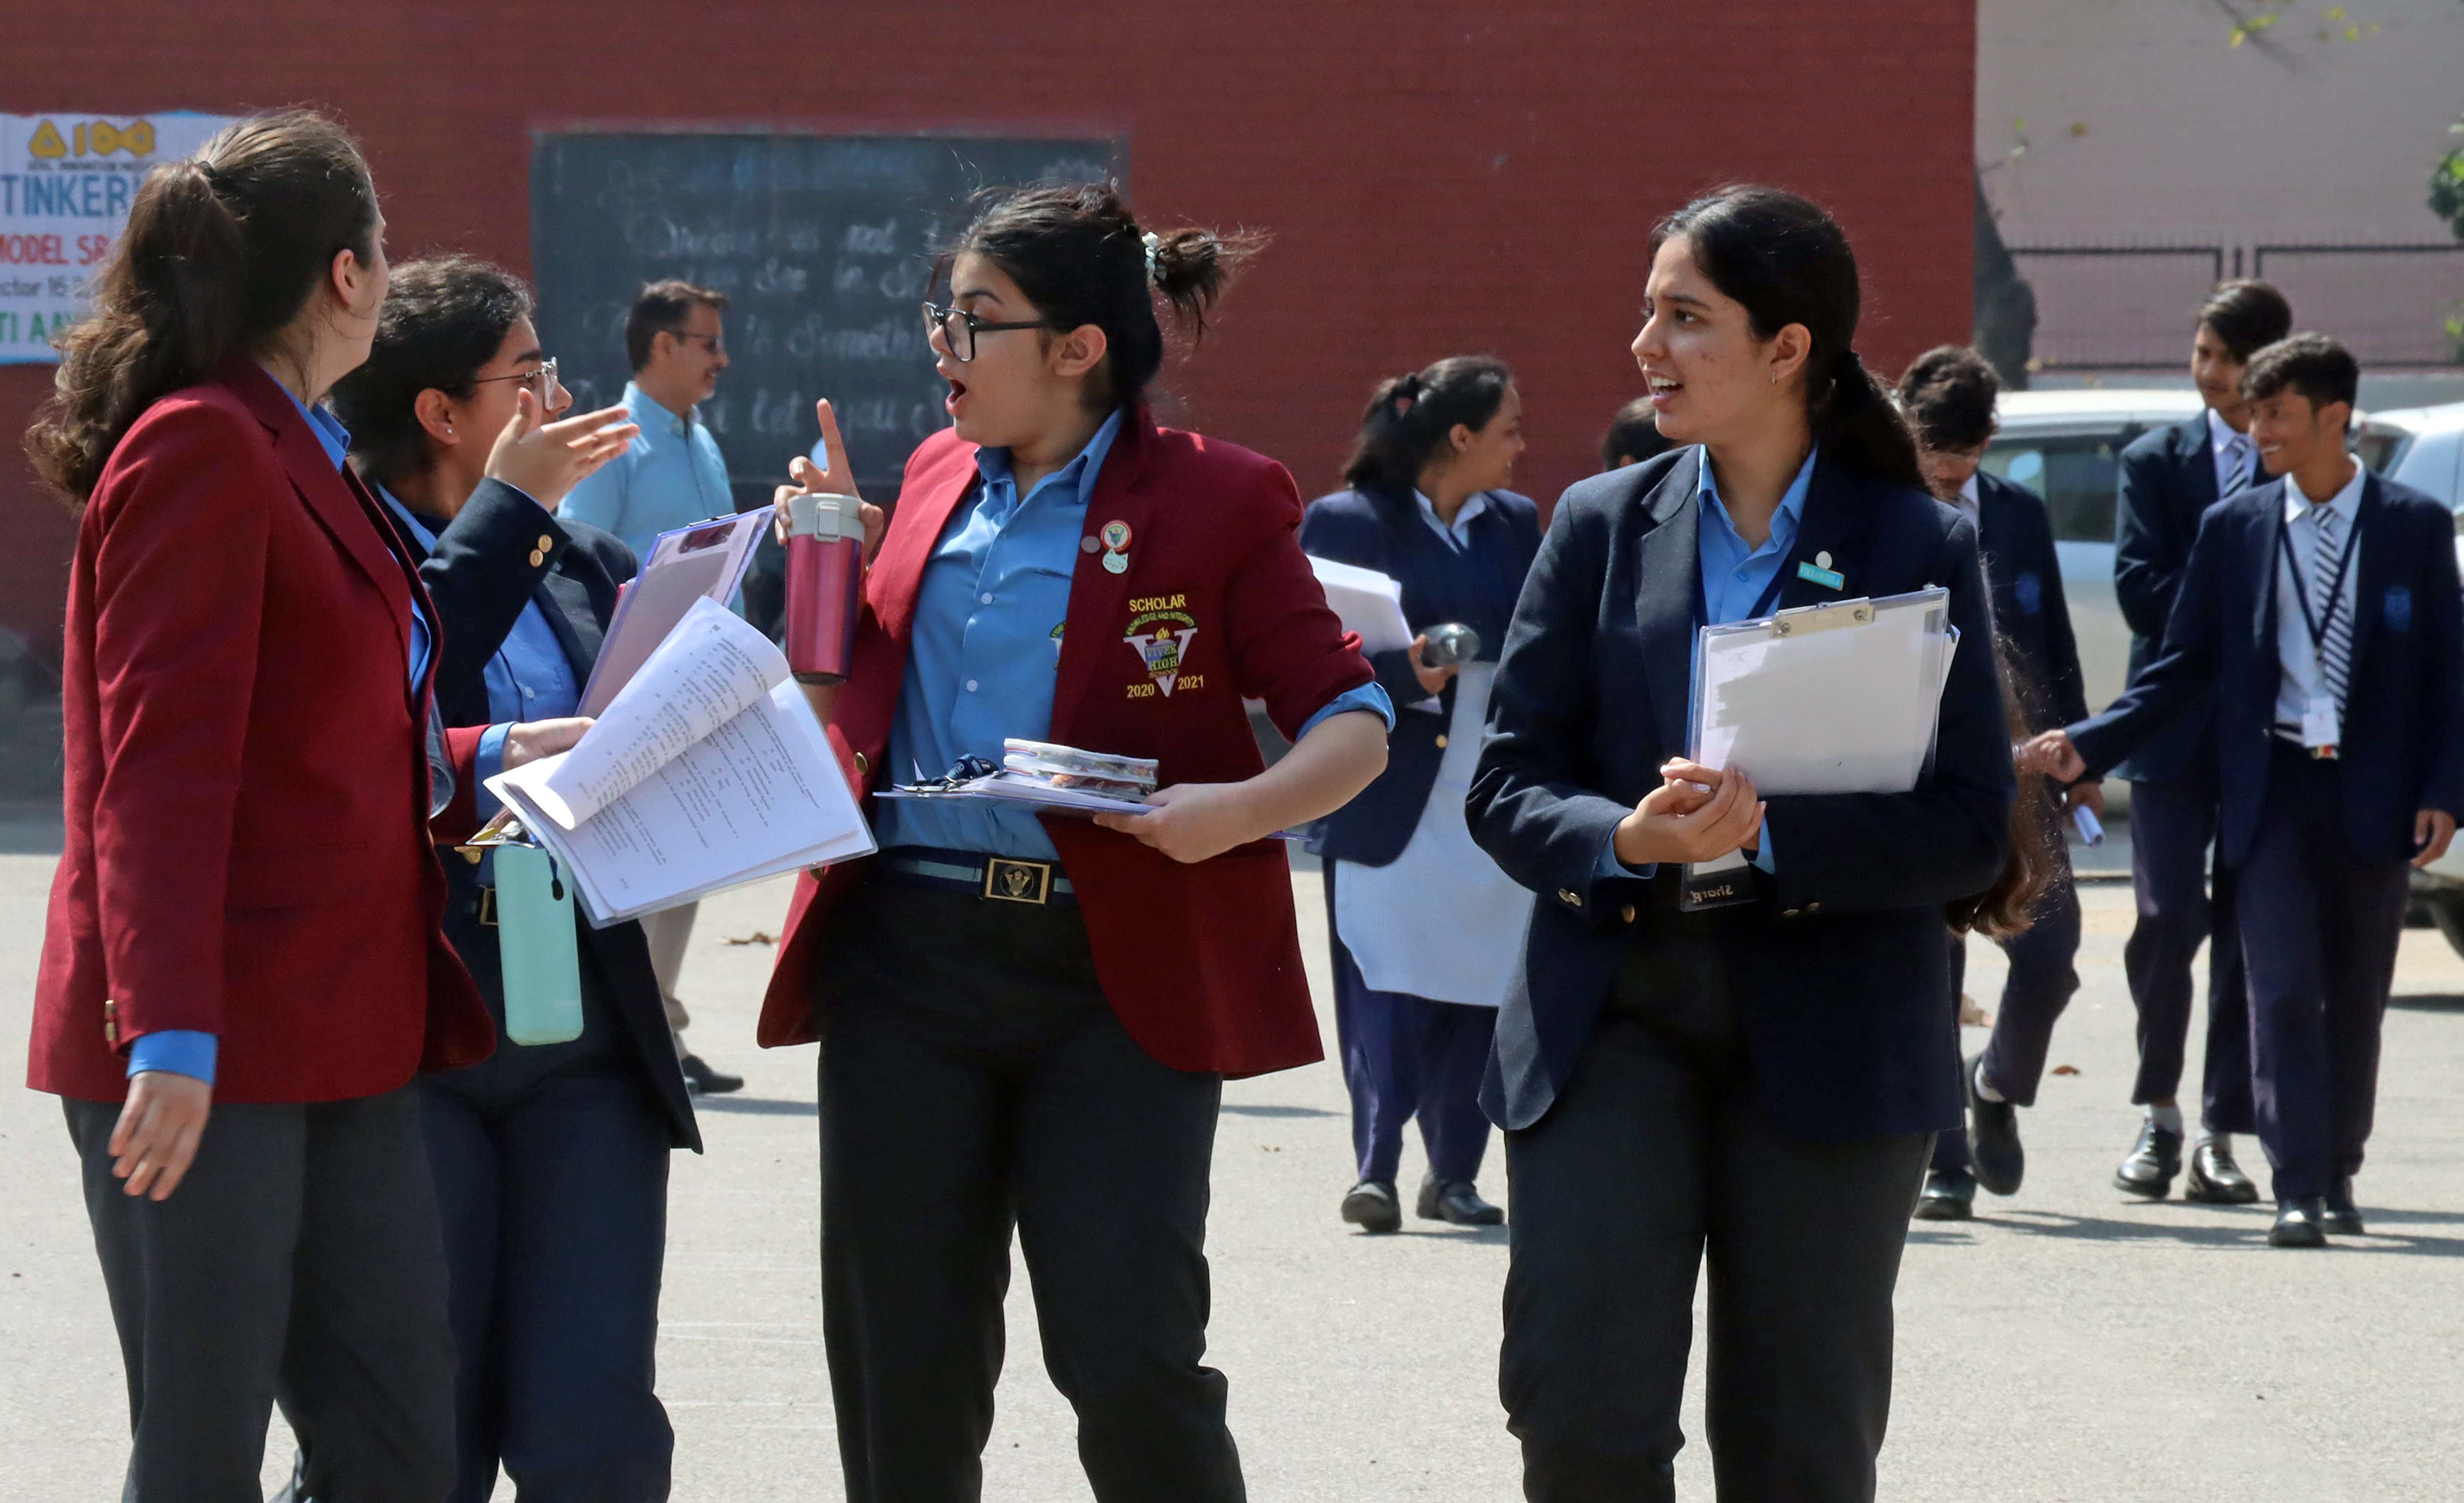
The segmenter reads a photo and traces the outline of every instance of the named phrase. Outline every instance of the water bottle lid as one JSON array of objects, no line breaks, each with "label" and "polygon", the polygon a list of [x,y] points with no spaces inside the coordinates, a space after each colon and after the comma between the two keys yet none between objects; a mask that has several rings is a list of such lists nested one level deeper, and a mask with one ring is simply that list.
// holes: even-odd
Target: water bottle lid
[{"label": "water bottle lid", "polygon": [[808,494],[789,497],[788,538],[808,537],[825,542],[848,539],[862,540],[861,500],[851,496],[829,494]]}]

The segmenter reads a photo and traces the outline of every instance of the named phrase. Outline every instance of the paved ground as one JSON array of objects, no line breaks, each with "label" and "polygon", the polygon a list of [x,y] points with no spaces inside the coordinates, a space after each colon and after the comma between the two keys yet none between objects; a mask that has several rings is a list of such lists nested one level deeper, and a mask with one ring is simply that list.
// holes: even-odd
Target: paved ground
[{"label": "paved ground", "polygon": [[[2464,967],[2430,931],[2407,934],[2365,1204],[2376,1234],[2309,1254],[2266,1249],[2263,1212],[2131,1204],[2105,1183],[2134,1127],[2125,1105],[2132,1035],[2118,957],[2129,916],[2126,888],[2090,884],[2083,989],[2057,1040],[2057,1074],[2025,1122],[2032,1158],[2027,1187],[1970,1227],[1916,1228],[1902,1282],[1898,1393],[1881,1492],[1909,1500],[2394,1499],[2464,1495],[2464,1445],[2454,1422],[2464,1359]],[[1253,1493],[1258,1499],[1503,1499],[1518,1495],[1516,1455],[1493,1396],[1504,1234],[1419,1229],[1374,1241],[1349,1234],[1333,1215],[1349,1176],[1342,1084],[1322,1066],[1229,1088],[1216,1160],[1214,1359],[1227,1372]],[[703,1052],[753,1077],[745,1095],[710,1104],[710,1155],[676,1163],[661,1385],[678,1429],[677,1497],[687,1500],[832,1499],[839,1496],[818,1335],[812,1050],[759,1054],[749,1045],[754,998],[771,951],[752,938],[778,929],[784,889],[770,885],[707,906],[686,983]],[[120,1371],[55,1104],[0,1086],[0,1499],[99,1499],[114,1494],[125,1436]],[[1067,1410],[1043,1378],[1023,1275],[1011,1297],[1011,1361],[988,1462],[987,1495],[1010,1503],[1084,1497]],[[0,1071],[16,1079],[50,860],[0,854]],[[1696,1444],[1680,1459],[1683,1496],[1710,1497],[1706,1453]],[[0,823],[0,851],[42,847],[42,823]],[[1980,943],[1970,982],[1990,1006],[2000,960]],[[1295,880],[1315,963],[1316,878]],[[1699,1376],[1688,1433],[1700,1436]]]}]

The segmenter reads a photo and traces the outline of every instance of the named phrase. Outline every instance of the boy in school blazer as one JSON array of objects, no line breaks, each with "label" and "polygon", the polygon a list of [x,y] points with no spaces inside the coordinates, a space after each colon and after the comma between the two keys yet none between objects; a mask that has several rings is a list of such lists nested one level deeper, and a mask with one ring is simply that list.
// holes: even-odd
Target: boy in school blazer
[{"label": "boy in school blazer", "polygon": [[2379,1039],[2406,900],[2408,868],[2443,854],[2464,802],[2464,625],[2450,512],[2434,498],[2367,473],[2344,448],[2359,366],[2334,341],[2305,333],[2258,352],[2241,380],[2260,454],[2274,479],[2213,507],[2202,522],[2160,653],[2104,714],[2037,739],[2030,750],[2056,776],[2093,774],[2112,765],[2213,691],[2218,742],[2219,854],[2240,880],[2240,932],[2248,969],[2256,1129],[2275,1171],[2277,1246],[2319,1246],[2325,1234],[2363,1231],[2351,1186],[2372,1124]]}]

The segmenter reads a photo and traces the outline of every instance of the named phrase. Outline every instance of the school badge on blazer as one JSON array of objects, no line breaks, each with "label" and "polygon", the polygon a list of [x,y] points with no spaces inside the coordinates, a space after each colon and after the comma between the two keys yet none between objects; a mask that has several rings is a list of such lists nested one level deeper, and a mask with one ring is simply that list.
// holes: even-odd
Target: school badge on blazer
[{"label": "school badge on blazer", "polygon": [[1128,603],[1133,614],[1123,638],[1129,647],[1138,653],[1151,681],[1127,685],[1129,697],[1170,696],[1176,686],[1196,689],[1203,686],[1203,675],[1181,673],[1190,643],[1199,629],[1194,617],[1185,610],[1186,595],[1133,598]]}]

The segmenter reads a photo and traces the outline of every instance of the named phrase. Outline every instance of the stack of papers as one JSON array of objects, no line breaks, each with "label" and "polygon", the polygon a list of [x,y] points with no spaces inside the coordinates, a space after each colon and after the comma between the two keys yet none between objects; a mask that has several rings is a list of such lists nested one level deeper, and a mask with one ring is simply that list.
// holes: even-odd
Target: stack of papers
[{"label": "stack of papers", "polygon": [[1019,779],[1057,790],[1071,790],[1139,802],[1155,790],[1158,765],[1156,761],[1091,752],[1058,744],[1010,738],[1004,740],[1003,771]]},{"label": "stack of papers", "polygon": [[1394,578],[1371,569],[1312,556],[1309,560],[1330,608],[1335,610],[1347,630],[1360,636],[1360,652],[1367,654],[1410,647],[1414,637],[1400,605],[1400,585]]}]

